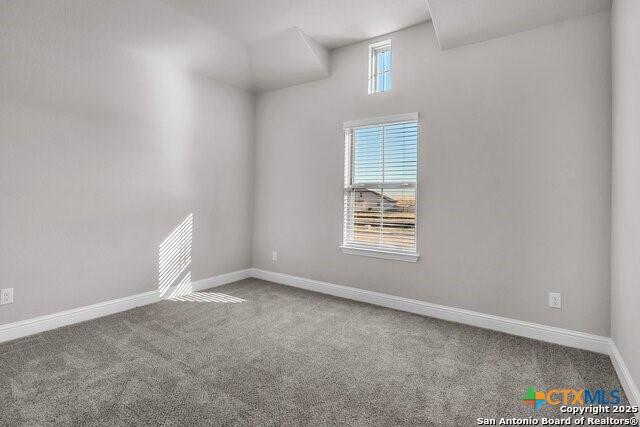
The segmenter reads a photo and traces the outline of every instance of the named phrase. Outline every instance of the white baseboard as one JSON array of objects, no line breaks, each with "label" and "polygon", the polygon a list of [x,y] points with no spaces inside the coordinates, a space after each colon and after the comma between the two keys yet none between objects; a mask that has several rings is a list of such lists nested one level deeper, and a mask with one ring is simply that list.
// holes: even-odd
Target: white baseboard
[{"label": "white baseboard", "polygon": [[601,353],[608,354],[610,349],[610,338],[523,321],[456,308],[375,292],[269,271],[253,268],[252,276],[261,279],[313,291],[417,314],[455,322],[562,345]]},{"label": "white baseboard", "polygon": [[[7,324],[0,325],[0,343],[69,325],[128,310],[141,306],[161,301],[159,290],[155,290],[127,297],[107,301],[25,320]],[[192,282],[193,291],[198,291],[222,285],[251,277],[251,269],[245,269]]]},{"label": "white baseboard", "polygon": [[116,299],[42,316],[3,325],[0,325],[0,343],[69,325],[116,313],[159,301],[159,296],[158,291],[151,291],[132,296]]},{"label": "white baseboard", "polygon": [[240,270],[203,279],[192,282],[191,286],[194,291],[200,291],[211,288],[238,281],[252,277],[252,269],[248,269]]},{"label": "white baseboard", "polygon": [[634,381],[628,369],[624,360],[615,343],[611,339],[610,344],[610,350],[609,354],[616,372],[622,385],[630,405],[640,406],[640,391]]}]

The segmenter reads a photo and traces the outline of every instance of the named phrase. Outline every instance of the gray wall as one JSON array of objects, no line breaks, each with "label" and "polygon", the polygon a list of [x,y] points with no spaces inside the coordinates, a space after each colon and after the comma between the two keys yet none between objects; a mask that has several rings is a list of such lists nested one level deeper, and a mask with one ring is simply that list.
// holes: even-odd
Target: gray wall
[{"label": "gray wall", "polygon": [[615,0],[612,6],[612,72],[613,94],[613,178],[612,205],[612,271],[611,290],[612,336],[628,367],[636,383],[640,385],[640,333],[638,327],[640,320],[640,116],[640,23],[640,2],[633,0]]},{"label": "gray wall", "polygon": [[250,267],[254,99],[248,93],[193,75],[156,57],[147,57],[114,44],[95,45],[89,41],[93,28],[82,28],[82,19],[78,19],[79,31],[31,12],[6,18],[0,30],[0,180],[0,287],[15,288],[15,304],[0,307],[0,324],[152,290],[158,286],[158,245],[190,213],[194,214],[192,278],[197,279]]},{"label": "gray wall", "polygon": [[[611,104],[610,55],[610,18],[608,12],[445,52],[439,51],[430,22],[392,34],[394,54],[393,92],[367,96],[367,42],[334,50],[331,78],[259,95],[256,110],[255,195],[253,263],[255,267],[457,307],[603,335],[609,336]],[[338,248],[342,236],[343,121],[418,111],[422,120],[419,157],[418,248],[422,258],[415,264],[345,255]],[[547,294],[550,290],[563,292],[563,310],[548,309]],[[271,262],[271,250],[279,250],[279,261]]]}]

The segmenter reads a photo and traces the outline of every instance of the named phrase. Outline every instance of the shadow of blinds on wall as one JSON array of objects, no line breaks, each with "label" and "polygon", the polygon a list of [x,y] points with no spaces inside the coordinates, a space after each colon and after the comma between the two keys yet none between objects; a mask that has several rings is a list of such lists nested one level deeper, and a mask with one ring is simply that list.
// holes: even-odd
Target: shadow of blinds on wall
[{"label": "shadow of blinds on wall", "polygon": [[159,246],[158,264],[159,283],[158,285],[161,298],[170,298],[188,294],[192,292],[191,271],[190,272],[193,234],[193,215],[191,212],[165,239]]}]

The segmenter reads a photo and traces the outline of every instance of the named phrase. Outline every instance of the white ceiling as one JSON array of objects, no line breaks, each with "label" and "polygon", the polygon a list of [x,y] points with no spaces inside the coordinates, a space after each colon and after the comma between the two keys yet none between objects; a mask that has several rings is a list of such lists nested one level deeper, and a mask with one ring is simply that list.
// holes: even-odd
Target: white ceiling
[{"label": "white ceiling", "polygon": [[247,88],[257,92],[272,90],[327,77],[329,73],[329,57],[328,50],[396,31],[429,20],[426,0],[161,0],[179,12],[187,14],[245,46],[248,56],[251,80]]},{"label": "white ceiling", "polygon": [[[52,55],[63,48],[73,53],[75,44],[96,48],[106,47],[124,49],[201,73],[217,80],[257,92],[280,88],[327,77],[330,69],[328,49],[386,34],[426,20],[428,16],[426,0],[95,0],[24,0],[9,2],[0,0],[0,51],[9,55],[17,49],[35,49]],[[556,22],[607,10],[610,6],[610,0],[428,0],[438,39],[443,49],[498,37]]]},{"label": "white ceiling", "polygon": [[0,1],[0,47],[5,46],[11,51],[20,49],[42,51],[47,55],[58,55],[60,50],[71,52],[87,47],[98,49],[115,49],[128,51],[137,55],[159,60],[206,75],[212,78],[243,88],[249,88],[251,84],[248,53],[244,44],[203,22],[158,0],[58,0],[52,1],[32,0]]},{"label": "white ceiling", "polygon": [[431,16],[441,49],[447,49],[491,39],[533,29],[545,25],[576,18],[604,11],[610,9],[610,0],[454,0],[427,0]]},{"label": "white ceiling", "polygon": [[297,27],[310,37],[330,49],[368,39],[414,25],[428,19],[428,10],[425,0],[164,0],[170,3],[246,44],[251,44],[272,37],[293,27]]},{"label": "white ceiling", "polygon": [[[262,92],[328,77],[330,68],[329,59],[329,53],[326,48],[310,38],[299,29],[293,28],[270,38],[254,43],[250,46],[249,53],[252,81],[252,89],[257,92]],[[272,49],[275,45],[278,49]]]}]

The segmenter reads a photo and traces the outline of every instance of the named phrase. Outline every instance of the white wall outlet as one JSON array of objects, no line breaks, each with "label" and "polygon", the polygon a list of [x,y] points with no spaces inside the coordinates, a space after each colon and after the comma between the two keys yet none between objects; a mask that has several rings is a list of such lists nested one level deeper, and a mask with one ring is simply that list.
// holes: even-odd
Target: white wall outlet
[{"label": "white wall outlet", "polygon": [[553,308],[561,309],[562,304],[561,295],[560,293],[549,292],[549,305],[552,309]]},{"label": "white wall outlet", "polygon": [[0,290],[0,305],[11,304],[13,303],[13,288],[6,288]]},{"label": "white wall outlet", "polygon": [[272,251],[272,260],[274,261],[278,261],[278,252],[276,251]]}]

